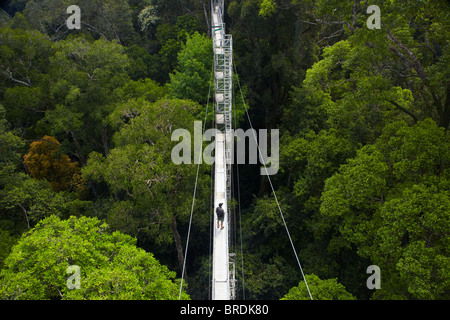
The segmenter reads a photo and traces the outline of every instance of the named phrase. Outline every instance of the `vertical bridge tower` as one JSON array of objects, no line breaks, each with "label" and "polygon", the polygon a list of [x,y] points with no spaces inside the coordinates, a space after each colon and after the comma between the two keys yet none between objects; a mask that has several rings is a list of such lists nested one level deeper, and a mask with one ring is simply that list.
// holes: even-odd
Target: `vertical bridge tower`
[{"label": "vertical bridge tower", "polygon": [[218,207],[219,203],[223,203],[222,207],[225,212],[224,225],[224,229],[217,228],[217,215],[214,213],[213,267],[212,278],[212,300],[227,300],[235,298],[234,254],[229,254],[229,246],[228,248],[230,230],[228,206],[227,205],[231,199],[231,193],[232,137],[232,36],[225,33],[225,26],[223,22],[224,0],[211,0],[212,26],[212,31],[214,58],[215,100],[216,129],[215,144],[215,175],[214,198],[214,208]]}]

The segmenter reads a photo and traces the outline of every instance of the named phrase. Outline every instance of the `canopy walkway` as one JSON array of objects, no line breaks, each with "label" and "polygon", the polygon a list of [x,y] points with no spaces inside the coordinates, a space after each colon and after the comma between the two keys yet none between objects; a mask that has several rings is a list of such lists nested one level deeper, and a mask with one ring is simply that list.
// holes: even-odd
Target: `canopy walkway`
[{"label": "canopy walkway", "polygon": [[[223,228],[217,228],[217,216],[214,212],[212,249],[211,300],[231,300],[236,298],[235,260],[236,254],[228,252],[231,235],[231,228],[229,208],[231,197],[233,141],[232,119],[233,85],[233,45],[232,36],[225,33],[225,26],[223,21],[224,5],[224,0],[211,0],[211,7],[212,35],[214,59],[214,84],[215,126],[216,130],[215,139],[214,180],[214,210],[221,204],[225,212],[223,224]],[[288,236],[301,272],[305,281],[309,294],[312,299],[305,277],[276,195],[265,163],[263,162],[264,168]],[[198,167],[190,220],[184,262],[185,264],[188,246],[198,178],[199,166]],[[253,128],[238,80],[242,99],[250,126]],[[182,272],[182,281],[180,287],[180,298],[182,288],[185,265],[184,264]],[[261,161],[264,161],[260,150],[258,145],[258,150]],[[254,138],[257,145],[256,134]]]},{"label": "canopy walkway", "polygon": [[217,215],[214,215],[213,265],[212,272],[212,300],[228,300],[235,296],[234,287],[229,286],[233,279],[230,279],[229,252],[229,222],[228,224],[229,216],[227,203],[231,198],[231,168],[232,110],[232,36],[226,34],[222,16],[224,5],[223,1],[212,1],[212,31],[214,56],[215,102],[216,128],[217,130],[215,140],[214,189],[214,208],[217,208],[221,202],[225,213],[223,229],[217,227]]}]

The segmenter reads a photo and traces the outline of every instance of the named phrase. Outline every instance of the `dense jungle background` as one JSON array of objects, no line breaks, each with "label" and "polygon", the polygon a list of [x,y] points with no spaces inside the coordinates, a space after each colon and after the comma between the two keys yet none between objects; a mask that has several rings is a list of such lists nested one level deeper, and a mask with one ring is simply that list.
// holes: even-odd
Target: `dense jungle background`
[{"label": "dense jungle background", "polygon": [[[171,160],[171,132],[179,127],[193,131],[194,120],[203,120],[209,104],[208,127],[212,126],[210,89],[213,58],[209,0],[12,0],[2,2],[0,25],[0,299],[178,299],[197,165],[175,165]],[[235,118],[237,128],[250,128],[243,109],[246,104],[255,129],[280,129],[279,172],[271,178],[314,299],[450,299],[450,142],[449,138],[450,108],[450,47],[450,10],[447,0],[236,0],[225,2],[227,32],[233,35],[235,74]],[[234,165],[233,250],[237,255],[238,299],[310,299],[266,176],[259,175],[260,165]],[[210,275],[211,197],[211,166],[201,164],[182,298],[208,299]],[[81,271],[81,289],[71,290],[66,287],[66,267],[77,264]],[[369,265],[379,265],[381,272],[381,289],[371,291],[366,284]],[[77,4],[81,9],[81,29],[67,29],[68,6]],[[381,29],[367,28],[369,4],[380,7]]]}]

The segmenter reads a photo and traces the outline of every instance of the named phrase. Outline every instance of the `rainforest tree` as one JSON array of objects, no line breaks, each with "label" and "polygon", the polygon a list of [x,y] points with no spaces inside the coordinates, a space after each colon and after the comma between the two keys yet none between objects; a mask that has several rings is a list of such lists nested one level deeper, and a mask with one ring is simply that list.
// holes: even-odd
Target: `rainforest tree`
[{"label": "rainforest tree", "polygon": [[[110,299],[126,300],[131,299],[178,299],[179,286],[175,280],[175,273],[170,271],[166,267],[159,264],[152,254],[136,247],[136,239],[116,231],[112,233],[106,224],[95,218],[82,217],[78,218],[73,216],[66,220],[61,220],[54,215],[43,220],[25,235],[14,247],[10,255],[5,262],[5,268],[1,271],[0,296],[4,299],[62,299],[66,300],[79,299],[97,300]],[[67,268],[72,265],[80,267],[80,289],[71,289],[67,284],[68,275]],[[183,291],[182,299],[189,298]]]}]

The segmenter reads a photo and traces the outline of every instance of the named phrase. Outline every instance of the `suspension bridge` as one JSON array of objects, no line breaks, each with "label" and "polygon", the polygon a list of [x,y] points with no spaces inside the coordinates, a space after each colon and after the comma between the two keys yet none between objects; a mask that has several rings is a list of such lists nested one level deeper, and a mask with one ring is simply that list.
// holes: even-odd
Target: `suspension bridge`
[{"label": "suspension bridge", "polygon": [[[214,63],[213,73],[214,79],[214,108],[216,134],[215,135],[215,153],[213,177],[214,183],[214,208],[218,208],[220,203],[225,213],[222,227],[217,227],[217,216],[214,212],[212,248],[212,263],[210,299],[215,300],[231,300],[236,299],[236,278],[235,253],[230,252],[229,246],[231,235],[231,228],[229,208],[232,190],[232,173],[233,137],[232,124],[233,90],[233,45],[232,36],[226,33],[223,19],[224,13],[224,0],[211,0],[211,14]],[[309,293],[311,300],[313,299],[307,283],[297,254],[273,186],[265,163],[263,163],[269,182],[296,259]],[[182,288],[192,220],[200,164],[198,160],[197,174],[191,210],[182,274],[182,280],[180,286],[180,298]],[[253,128],[239,83],[238,83],[242,99],[250,126]],[[258,145],[258,150],[261,161],[264,161],[261,152]],[[257,139],[253,129],[256,144]],[[204,125],[206,123],[206,111]]]}]

